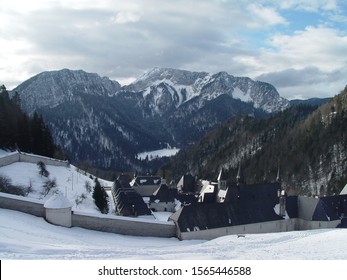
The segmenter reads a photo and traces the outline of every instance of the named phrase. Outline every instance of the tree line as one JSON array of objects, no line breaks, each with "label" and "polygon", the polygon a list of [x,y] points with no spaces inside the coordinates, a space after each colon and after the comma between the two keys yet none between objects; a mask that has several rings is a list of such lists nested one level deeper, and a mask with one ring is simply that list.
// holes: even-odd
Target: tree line
[{"label": "tree line", "polygon": [[19,93],[15,93],[11,99],[9,93],[3,84],[0,88],[0,148],[4,149],[17,150],[49,157],[55,157],[62,158],[63,156],[60,148],[55,145],[49,129],[41,116],[35,113],[31,116],[29,116],[21,110]]},{"label": "tree line", "polygon": [[247,183],[271,182],[275,180],[278,168],[280,168],[280,174],[282,181],[282,186],[293,194],[329,195],[340,192],[347,182],[347,91],[347,86],[341,93],[320,107],[305,105],[292,107],[267,119],[257,119],[250,117],[239,117],[230,119],[219,127],[209,132],[199,141],[187,149],[182,151],[165,167],[173,173],[174,178],[178,178],[187,172],[204,179],[215,180],[221,167],[223,166],[231,184],[235,182],[239,164],[241,164]]}]

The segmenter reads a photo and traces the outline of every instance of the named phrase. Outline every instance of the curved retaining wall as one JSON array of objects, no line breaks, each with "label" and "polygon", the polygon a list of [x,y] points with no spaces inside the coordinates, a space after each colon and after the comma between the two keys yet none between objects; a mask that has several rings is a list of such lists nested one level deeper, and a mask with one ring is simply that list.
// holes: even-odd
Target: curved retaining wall
[{"label": "curved retaining wall", "polygon": [[176,227],[173,223],[167,222],[153,222],[150,220],[146,221],[139,218],[129,218],[106,215],[92,215],[80,212],[76,212],[74,211],[72,215],[72,226],[80,227],[88,229],[106,232],[128,235],[142,236],[165,237],[176,237]]},{"label": "curved retaining wall", "polygon": [[[71,227],[79,227],[87,229],[120,234],[140,236],[165,237],[175,237],[176,231],[176,227],[173,222],[160,222],[136,218],[131,218],[97,214],[92,214],[81,212],[70,211],[67,216],[71,217]],[[44,218],[49,221],[53,221],[51,216],[47,218],[47,212],[43,202],[39,200],[8,194],[0,193],[0,208],[3,208],[18,211]],[[53,213],[48,212],[50,216]]]},{"label": "curved retaining wall", "polygon": [[0,191],[0,208],[3,208],[22,212],[36,216],[41,217],[45,217],[45,209],[42,201],[36,199],[28,198],[10,194],[2,193]]}]

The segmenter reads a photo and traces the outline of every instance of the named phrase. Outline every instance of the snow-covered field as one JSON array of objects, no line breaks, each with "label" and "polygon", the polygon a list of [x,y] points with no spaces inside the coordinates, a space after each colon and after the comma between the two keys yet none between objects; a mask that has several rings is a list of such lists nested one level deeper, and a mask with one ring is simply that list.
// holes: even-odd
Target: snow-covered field
[{"label": "snow-covered field", "polygon": [[[27,214],[0,208],[0,259],[13,259],[17,260],[30,259],[78,259],[82,260],[93,259],[135,259],[146,260],[150,259],[163,260],[202,259],[226,260],[230,259],[249,260],[307,259],[311,260],[336,259],[347,260],[347,229],[333,229],[265,234],[251,234],[238,238],[234,235],[222,237],[209,241],[198,240],[186,241],[180,241],[174,238],[134,237],[94,231],[78,228],[67,228],[51,225],[42,218],[35,217]],[[65,194],[74,205],[73,209],[81,211],[98,212],[94,204],[91,194],[86,188],[86,182],[94,187],[94,181],[86,174],[78,170],[73,166],[65,167],[46,166],[50,174],[48,178],[56,180],[57,186],[55,190]],[[47,200],[51,194],[44,196],[42,192],[42,185],[46,179],[40,175],[36,164],[19,162],[0,168],[0,174],[10,179],[12,184],[25,186],[32,185],[32,192],[28,195],[38,199]],[[167,220],[167,215],[157,215],[151,219]],[[101,185],[110,186],[113,182],[101,181]]]},{"label": "snow-covered field", "polygon": [[[0,168],[0,175],[10,179],[11,184],[25,187],[32,186],[32,192],[27,196],[45,201],[50,198],[52,194],[59,192],[65,195],[73,204],[73,209],[87,212],[100,213],[95,206],[92,196],[92,190],[95,184],[94,180],[89,177],[89,174],[85,174],[72,165],[69,167],[46,165],[46,168],[49,173],[48,177],[41,176],[39,173],[39,169],[37,165],[33,163],[17,162]],[[44,189],[42,187],[47,179],[56,181],[56,188],[54,188],[47,194],[43,193]],[[101,185],[108,186],[112,185],[112,182],[100,180]],[[87,183],[91,188],[89,192],[86,188]]]},{"label": "snow-covered field", "polygon": [[166,148],[158,150],[157,150],[140,153],[138,154],[137,158],[143,160],[147,158],[149,159],[147,160],[157,159],[155,158],[169,157],[173,156],[178,153],[179,149],[177,148]]},{"label": "snow-covered field", "polygon": [[99,232],[78,228],[67,228],[51,225],[41,218],[10,210],[0,209],[0,259],[58,259],[62,260],[69,259],[137,259],[144,260],[153,259],[162,260],[205,259],[225,260],[229,259],[246,260],[277,260],[281,259],[306,260],[338,259],[347,260],[347,229],[332,229],[264,234],[251,234],[239,238],[235,235],[227,236],[208,241],[197,240],[187,241],[180,241],[174,238],[168,239],[164,238],[138,237]]}]

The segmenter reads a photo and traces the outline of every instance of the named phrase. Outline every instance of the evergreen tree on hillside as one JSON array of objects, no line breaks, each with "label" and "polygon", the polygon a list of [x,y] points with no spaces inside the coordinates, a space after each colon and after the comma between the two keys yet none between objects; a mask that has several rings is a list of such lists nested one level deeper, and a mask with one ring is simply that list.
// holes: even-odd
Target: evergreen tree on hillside
[{"label": "evergreen tree on hillside", "polygon": [[101,213],[106,214],[109,212],[108,200],[108,196],[106,192],[102,186],[101,185],[97,178],[95,179],[95,183],[94,190],[92,196],[96,205],[100,211]]},{"label": "evergreen tree on hillside", "polygon": [[45,124],[43,120],[42,116],[40,116],[35,112],[33,116],[31,128],[32,132],[31,134],[32,138],[32,152],[36,154],[39,154],[50,157],[53,157],[54,153],[55,147],[52,137],[48,128]]},{"label": "evergreen tree on hillside", "polygon": [[42,117],[35,112],[32,118],[22,111],[20,107],[20,98],[18,93],[15,93],[12,99],[10,97],[6,88],[3,84],[0,88],[0,148],[11,149],[19,149],[25,152],[33,153],[49,157],[53,157],[61,152],[59,148],[54,143],[51,134]]}]

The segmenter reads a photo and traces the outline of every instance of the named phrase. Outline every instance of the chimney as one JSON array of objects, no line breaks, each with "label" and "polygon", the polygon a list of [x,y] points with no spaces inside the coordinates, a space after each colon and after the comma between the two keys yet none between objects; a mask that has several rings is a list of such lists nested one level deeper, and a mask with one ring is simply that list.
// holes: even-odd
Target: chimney
[{"label": "chimney", "polygon": [[285,190],[278,190],[279,204],[280,207],[279,211],[279,215],[282,217],[286,216],[286,194]]}]

